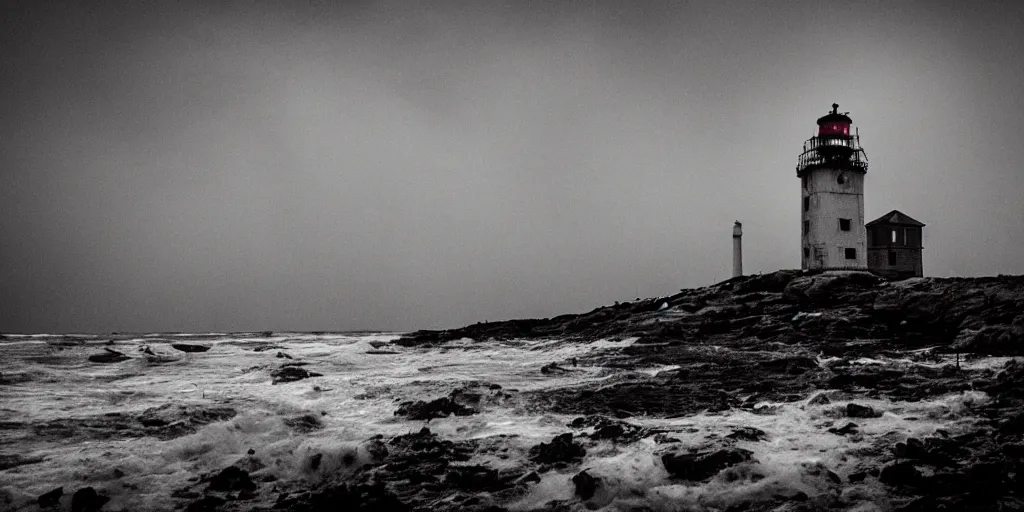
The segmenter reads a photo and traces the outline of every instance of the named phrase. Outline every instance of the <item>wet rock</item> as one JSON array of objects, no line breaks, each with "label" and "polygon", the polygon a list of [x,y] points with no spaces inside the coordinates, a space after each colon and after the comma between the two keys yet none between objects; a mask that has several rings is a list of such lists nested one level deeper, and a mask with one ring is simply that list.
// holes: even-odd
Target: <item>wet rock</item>
[{"label": "wet rock", "polygon": [[846,435],[855,434],[859,433],[859,427],[856,423],[849,422],[842,427],[838,428],[829,428],[828,432],[839,435]]},{"label": "wet rock", "polygon": [[701,481],[709,478],[717,474],[722,470],[728,467],[751,460],[752,451],[736,448],[727,448],[709,452],[685,453],[670,453],[662,455],[662,462],[667,471],[675,478],[692,481]]},{"label": "wet rock", "polygon": [[309,466],[311,470],[317,470],[320,466],[323,458],[323,454],[317,453],[309,458]]},{"label": "wet rock", "polygon": [[38,506],[42,508],[47,508],[55,506],[60,503],[59,501],[63,494],[63,487],[59,487],[39,496],[37,499]]},{"label": "wet rock", "polygon": [[600,484],[600,479],[589,474],[586,469],[573,476],[572,481],[575,487],[575,494],[582,500],[589,500],[596,492]]},{"label": "wet rock", "polygon": [[227,407],[207,407],[196,405],[187,405],[166,404],[144,410],[136,419],[144,428],[144,434],[154,436],[161,439],[170,439],[193,433],[204,425],[233,418],[237,414],[237,410]]},{"label": "wet rock", "polygon": [[172,343],[171,347],[182,352],[191,353],[198,353],[207,351],[212,347],[203,345],[196,344],[178,343]]},{"label": "wet rock", "polygon": [[257,486],[250,478],[249,473],[235,466],[228,466],[209,480],[208,490],[221,491],[255,490]]},{"label": "wet rock", "polygon": [[107,348],[104,353],[96,354],[88,356],[88,361],[99,363],[115,363],[131,359],[130,357],[118,351]]},{"label": "wet rock", "polygon": [[831,399],[829,397],[827,393],[819,393],[809,400],[808,403],[810,405],[826,405],[831,403]]},{"label": "wet rock", "polygon": [[726,437],[731,439],[747,441],[763,441],[768,439],[767,434],[762,430],[752,427],[739,427]]},{"label": "wet rock", "polygon": [[447,397],[443,397],[429,402],[420,401],[403,403],[394,413],[395,416],[405,416],[412,420],[427,420],[437,418],[444,418],[453,414],[457,416],[466,416],[476,414],[476,410],[458,403],[451,398]]},{"label": "wet rock", "polygon": [[403,512],[410,511],[411,507],[401,501],[382,484],[370,485],[353,485],[344,484],[334,486],[312,494],[305,505],[292,508],[286,508],[285,510],[320,512],[338,511],[367,512]]},{"label": "wet rock", "polygon": [[217,496],[207,495],[199,499],[190,503],[186,508],[186,512],[217,512],[220,506],[227,502],[225,500]]},{"label": "wet rock", "polygon": [[858,483],[864,481],[868,475],[867,472],[861,471],[857,472],[851,473],[848,477],[849,482],[854,483]]},{"label": "wet rock", "polygon": [[475,465],[477,466],[450,466],[445,477],[446,482],[460,489],[472,491],[495,490],[511,486],[511,482],[506,483],[499,479],[497,470],[483,466]]},{"label": "wet rock", "polygon": [[309,378],[322,376],[322,374],[309,371],[295,364],[287,364],[271,372],[272,384],[293,382]]},{"label": "wet rock", "polygon": [[853,418],[873,418],[880,417],[881,413],[876,412],[872,407],[853,403],[848,403],[846,409],[846,416]]},{"label": "wet rock", "polygon": [[110,498],[106,496],[98,494],[94,488],[90,487],[84,487],[75,492],[72,497],[71,508],[71,512],[98,512]]},{"label": "wet rock", "polygon": [[517,485],[524,485],[530,483],[537,483],[541,481],[540,475],[535,471],[531,471],[516,479],[514,482]]},{"label": "wet rock", "polygon": [[581,458],[586,455],[586,449],[579,443],[573,442],[573,435],[570,433],[566,433],[554,437],[550,443],[541,443],[529,449],[529,456],[531,460],[542,463],[570,462]]},{"label": "wet rock", "polygon": [[276,355],[276,359],[277,358],[294,359],[291,356],[284,352],[280,351],[278,351]]},{"label": "wet rock", "polygon": [[319,417],[311,414],[306,414],[296,417],[285,419],[284,423],[294,430],[304,433],[312,432],[323,428],[324,426]]},{"label": "wet rock", "polygon": [[908,486],[912,487],[917,486],[922,482],[922,475],[912,462],[898,462],[886,466],[882,469],[878,477],[881,482],[891,486]]}]

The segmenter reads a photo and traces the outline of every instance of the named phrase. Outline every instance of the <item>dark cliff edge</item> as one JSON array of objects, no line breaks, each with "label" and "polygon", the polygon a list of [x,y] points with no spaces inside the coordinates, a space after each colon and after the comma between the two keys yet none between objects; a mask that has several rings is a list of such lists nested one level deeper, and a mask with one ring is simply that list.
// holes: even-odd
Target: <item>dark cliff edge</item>
[{"label": "dark cliff edge", "polygon": [[866,272],[808,272],[784,270],[766,274],[738,277],[707,287],[683,290],[678,294],[597,308],[586,313],[543,319],[524,319],[482,323],[449,330],[421,330],[405,335],[393,343],[403,346],[435,345],[466,338],[481,342],[492,340],[568,337],[585,341],[603,338],[639,337],[638,343],[726,344],[732,346],[772,344],[816,344],[827,350],[835,342],[874,341],[897,347],[940,346],[946,351],[987,355],[1024,355],[1024,275],[970,278],[919,278],[892,282]]}]

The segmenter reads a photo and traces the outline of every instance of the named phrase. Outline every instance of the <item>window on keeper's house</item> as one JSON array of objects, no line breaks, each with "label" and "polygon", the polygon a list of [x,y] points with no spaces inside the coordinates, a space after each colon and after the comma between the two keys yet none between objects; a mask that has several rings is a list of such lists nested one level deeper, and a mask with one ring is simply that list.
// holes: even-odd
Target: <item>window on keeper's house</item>
[{"label": "window on keeper's house", "polygon": [[839,221],[840,230],[843,231],[850,231],[851,229],[851,219],[844,219],[840,218]]},{"label": "window on keeper's house", "polygon": [[810,222],[809,220],[805,220],[803,223],[803,235],[805,235],[805,236],[809,234]]},{"label": "window on keeper's house", "polygon": [[895,251],[889,251],[888,254],[888,264],[891,265],[896,265],[897,260]]},{"label": "window on keeper's house", "polygon": [[810,204],[810,197],[806,195],[803,199],[803,211],[807,212],[808,210],[809,212]]},{"label": "window on keeper's house", "polygon": [[856,249],[854,248],[845,248],[845,258],[848,259],[855,259],[857,258],[856,253]]},{"label": "window on keeper's house", "polygon": [[810,250],[808,247],[804,247],[803,250],[803,255],[805,259],[810,258]]}]

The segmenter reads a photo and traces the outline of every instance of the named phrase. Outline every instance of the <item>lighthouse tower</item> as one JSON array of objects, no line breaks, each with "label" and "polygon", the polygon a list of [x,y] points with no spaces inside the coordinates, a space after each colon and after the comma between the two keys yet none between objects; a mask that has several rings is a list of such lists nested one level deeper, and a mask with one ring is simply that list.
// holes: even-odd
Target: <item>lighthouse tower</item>
[{"label": "lighthouse tower", "polygon": [[866,233],[864,221],[864,178],[868,167],[866,155],[860,145],[858,134],[851,135],[852,120],[846,113],[838,113],[838,104],[833,104],[831,112],[817,120],[818,133],[805,142],[796,169],[801,182],[801,245],[803,269],[866,269]]}]

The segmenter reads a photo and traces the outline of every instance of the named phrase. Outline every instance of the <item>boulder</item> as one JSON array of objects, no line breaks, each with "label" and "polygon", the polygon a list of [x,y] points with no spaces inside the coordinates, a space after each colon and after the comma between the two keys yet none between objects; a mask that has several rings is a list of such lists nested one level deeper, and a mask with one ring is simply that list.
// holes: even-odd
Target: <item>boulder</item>
[{"label": "boulder", "polygon": [[553,437],[550,443],[542,443],[530,448],[529,453],[530,460],[543,463],[568,462],[579,459],[586,455],[586,449],[579,443],[573,442],[573,436],[570,432]]},{"label": "boulder", "polygon": [[194,353],[205,352],[209,350],[210,346],[194,344],[178,343],[174,343],[170,345],[175,349],[183,352],[190,353]]},{"label": "boulder", "polygon": [[412,420],[428,420],[436,418],[444,418],[453,414],[457,416],[466,416],[476,414],[478,411],[472,408],[464,406],[449,397],[444,397],[428,402],[420,401],[403,403],[394,413],[395,416],[405,416]]},{"label": "boulder", "polygon": [[575,487],[575,494],[582,500],[589,500],[596,492],[600,483],[600,479],[589,474],[586,469],[572,477],[572,481]]},{"label": "boulder", "polygon": [[41,495],[37,498],[37,502],[40,508],[46,508],[53,507],[59,504],[59,501],[63,494],[63,487],[58,487]]},{"label": "boulder", "polygon": [[856,418],[873,418],[880,417],[881,413],[876,412],[872,407],[853,403],[848,403],[845,411],[847,417]]},{"label": "boulder", "polygon": [[110,498],[106,496],[98,494],[93,487],[84,487],[75,492],[72,497],[71,508],[71,512],[98,512]]},{"label": "boulder", "polygon": [[309,371],[300,366],[292,365],[283,365],[283,366],[271,372],[272,384],[293,382],[313,377],[318,377],[323,375],[318,373]]},{"label": "boulder", "polygon": [[103,363],[114,363],[124,361],[130,359],[130,357],[118,351],[107,348],[105,352],[88,356],[88,360],[92,362]]},{"label": "boulder", "polygon": [[737,464],[751,460],[752,451],[736,448],[725,448],[714,451],[691,453],[669,453],[662,456],[663,465],[672,476],[683,480],[700,481],[710,478],[726,468]]},{"label": "boulder", "polygon": [[247,472],[235,466],[228,466],[209,480],[208,490],[219,491],[226,491],[255,490],[257,486],[251,479]]}]

